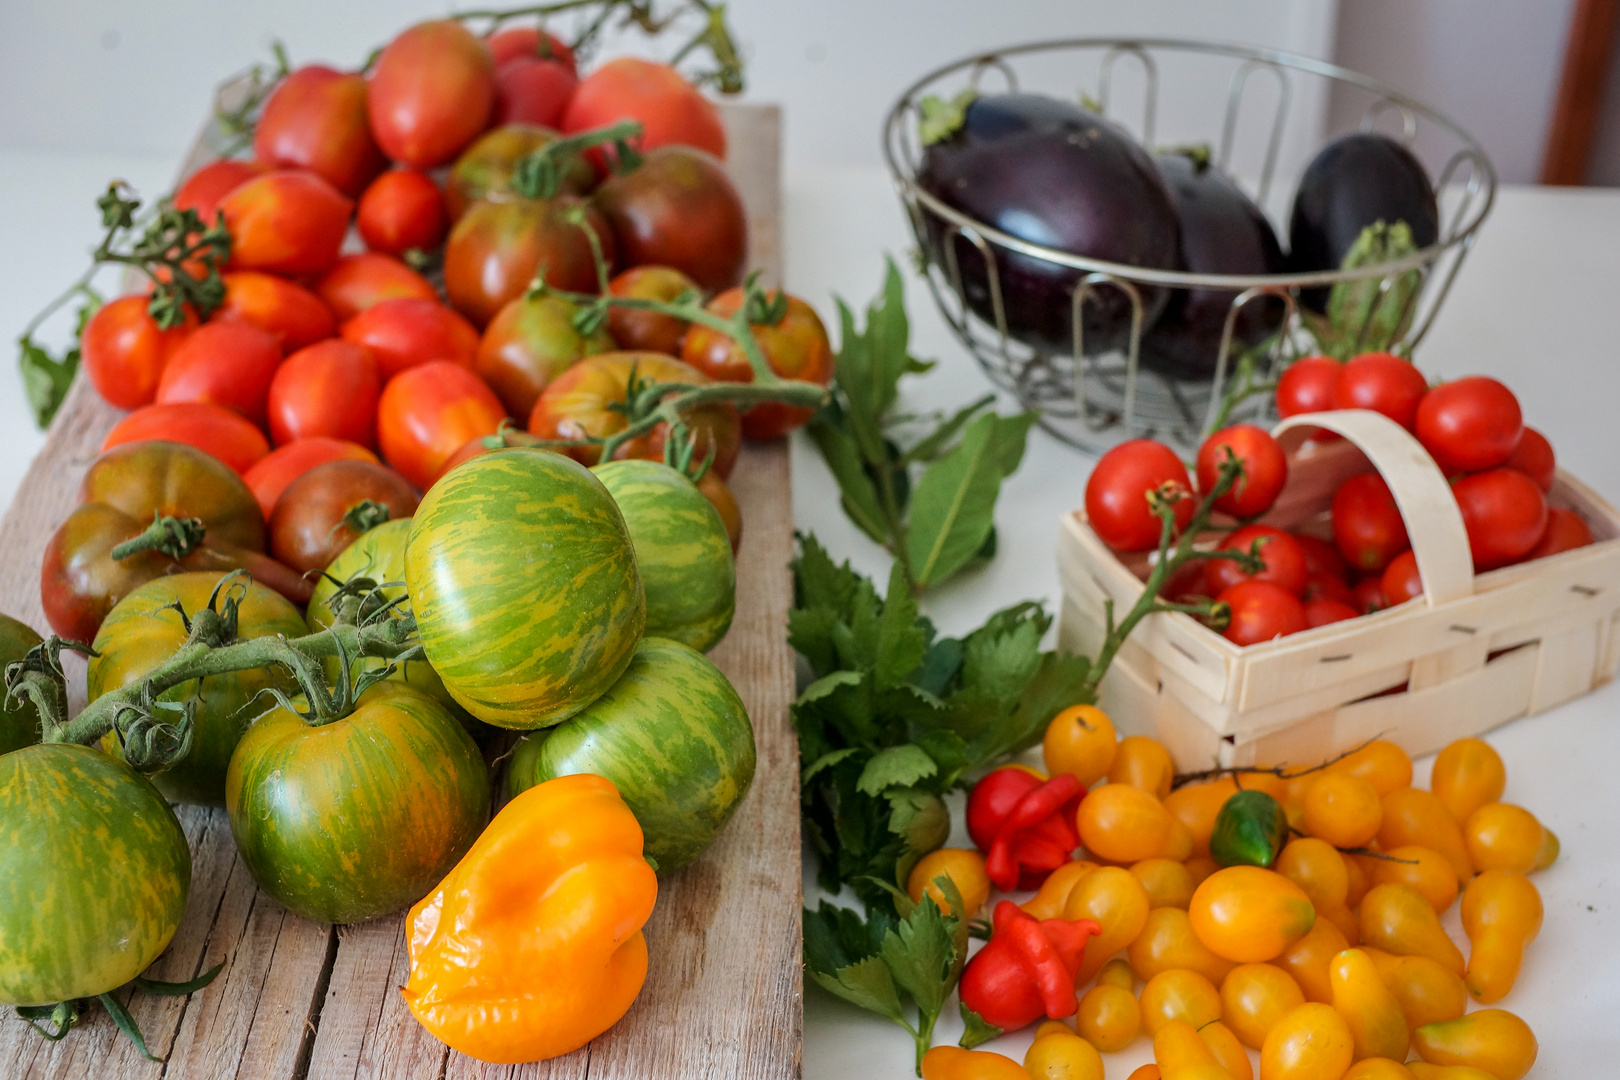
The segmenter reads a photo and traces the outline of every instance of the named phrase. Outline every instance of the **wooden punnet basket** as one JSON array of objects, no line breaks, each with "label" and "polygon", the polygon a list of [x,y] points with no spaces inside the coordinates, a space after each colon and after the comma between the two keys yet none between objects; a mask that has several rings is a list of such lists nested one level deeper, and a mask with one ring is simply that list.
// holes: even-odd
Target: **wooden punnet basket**
[{"label": "wooden punnet basket", "polygon": [[[1560,470],[1548,502],[1580,513],[1595,534],[1592,546],[1475,576],[1463,523],[1444,476],[1418,442],[1398,425],[1371,411],[1339,411],[1289,418],[1273,429],[1290,457],[1289,483],[1265,523],[1327,537],[1331,495],[1344,479],[1375,468],[1387,481],[1402,512],[1425,586],[1424,597],[1378,613],[1241,648],[1185,614],[1156,614],[1143,621],[1118,654],[1102,686],[1102,705],[1121,731],[1158,737],[1182,767],[1316,761],[1372,737],[1388,738],[1415,756],[1582,695],[1613,678],[1620,663],[1620,513],[1589,489]],[[1057,552],[1064,595],[1059,630],[1059,647],[1093,656],[1103,636],[1103,600],[1110,597],[1122,613],[1141,595],[1147,556],[1117,556],[1094,534],[1081,510],[1065,518]],[[1347,441],[1305,442],[1315,427],[1338,432]]]}]

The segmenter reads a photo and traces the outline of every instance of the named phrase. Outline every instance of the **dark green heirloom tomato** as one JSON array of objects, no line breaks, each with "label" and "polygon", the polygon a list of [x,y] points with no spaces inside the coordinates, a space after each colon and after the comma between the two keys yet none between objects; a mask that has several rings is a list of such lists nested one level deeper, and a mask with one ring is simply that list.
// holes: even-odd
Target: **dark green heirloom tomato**
[{"label": "dark green heirloom tomato", "polygon": [[1227,799],[1217,814],[1210,840],[1210,855],[1221,866],[1247,865],[1270,867],[1288,839],[1289,828],[1285,811],[1273,796],[1257,790],[1241,790]]},{"label": "dark green heirloom tomato", "polygon": [[529,736],[517,747],[508,769],[508,790],[513,794],[559,776],[592,772],[612,781],[643,827],[646,851],[662,873],[690,864],[712,843],[748,790],[755,772],[756,752],[751,721],[735,689],[713,663],[684,644],[657,638],[644,638],[625,674],[603,695],[574,718],[548,732]]},{"label": "dark green heirloom tomato", "polygon": [[86,746],[56,743],[28,747],[0,757],[0,1004],[15,1006],[45,1005],[108,993],[141,974],[167,947],[181,920],[190,886],[191,861],[186,839],[171,809],[154,786],[121,762]]},{"label": "dark green heirloom tomato", "polygon": [[735,571],[729,537],[719,513],[693,482],[677,470],[660,462],[629,459],[599,464],[592,469],[613,496],[625,518],[646,595],[646,635],[672,639],[705,653],[726,635],[735,610]]},{"label": "dark green heirloom tomato", "polygon": [[506,728],[531,729],[560,723],[599,697],[624,673],[643,631],[646,606],[626,522],[604,485],[581,464],[548,450],[510,448],[480,454],[444,475],[425,496],[413,520],[406,551],[405,577],[426,655],[452,695],[478,719]]},{"label": "dark green heirloom tomato", "polygon": [[[30,702],[18,702],[6,699],[0,701],[0,755],[38,742],[40,737],[40,724],[37,708]],[[0,615],[0,674],[12,662],[21,660],[34,647],[41,643],[41,636],[25,624],[8,616]]]},{"label": "dark green heirloom tomato", "polygon": [[306,918],[333,923],[358,923],[402,909],[423,897],[463,856],[489,819],[489,773],[475,743],[455,718],[431,698],[400,683],[386,682],[370,687],[351,716],[315,727],[282,707],[258,720],[239,743],[227,776],[226,807],[239,854],[261,888],[288,909]]},{"label": "dark green heirloom tomato", "polygon": [[[212,572],[195,572],[156,578],[134,589],[110,611],[97,634],[93,646],[100,655],[89,660],[87,678],[90,701],[138,681],[185,645],[188,634],[175,603],[189,615],[205,607],[223,575]],[[186,756],[151,780],[171,801],[218,806],[224,804],[226,771],[238,741],[256,715],[274,704],[263,690],[288,683],[265,668],[207,676],[200,687],[195,679],[163,692],[159,701],[182,702],[197,697],[192,745]],[[245,585],[238,607],[238,635],[242,640],[277,635],[300,637],[306,632],[303,618],[291,603],[273,590],[254,582]],[[117,735],[110,731],[102,740],[103,750],[122,757]]]}]

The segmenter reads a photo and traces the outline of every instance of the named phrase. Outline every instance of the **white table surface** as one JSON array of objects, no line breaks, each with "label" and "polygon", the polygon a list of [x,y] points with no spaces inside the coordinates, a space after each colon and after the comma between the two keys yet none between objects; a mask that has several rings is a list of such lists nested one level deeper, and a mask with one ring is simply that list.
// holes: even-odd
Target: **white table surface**
[{"label": "white table surface", "polygon": [[[1613,419],[1620,396],[1620,335],[1615,331],[1620,281],[1620,192],[1506,188],[1417,360],[1430,375],[1492,374],[1516,390],[1529,421],[1550,435],[1562,464],[1613,501],[1620,498],[1620,436]],[[1514,991],[1500,1004],[1525,1016],[1542,1041],[1535,1077],[1613,1075],[1620,1046],[1620,905],[1614,862],[1620,852],[1620,687],[1612,685],[1545,715],[1509,724],[1489,736],[1509,766],[1506,799],[1528,806],[1563,839],[1563,858],[1535,879],[1546,903],[1546,921]],[[34,311],[83,268],[83,255],[98,239],[93,200],[113,175],[152,193],[167,187],[175,163],[165,158],[67,155],[0,151],[0,329],[11,340]],[[906,267],[910,239],[887,179],[878,171],[800,171],[788,173],[785,229],[786,283],[829,318],[834,294],[861,309],[881,283],[884,252]],[[1092,461],[1036,430],[1021,470],[1005,485],[997,516],[1001,550],[991,566],[935,592],[923,605],[945,634],[966,631],[996,609],[1025,598],[1059,599],[1054,555],[1059,517],[1079,503]],[[804,1071],[807,1080],[899,1080],[911,1076],[911,1039],[888,1022],[836,1000],[806,981]],[[911,379],[905,403],[910,408],[951,407],[985,392],[987,381],[949,335],[921,284],[907,271],[914,353],[941,361],[936,373]],[[887,558],[842,517],[834,483],[807,441],[794,444],[794,503],[797,528],[815,532],[834,554],[873,576],[887,575]],[[34,428],[10,364],[0,369],[0,505],[7,505],[42,438]],[[1108,1076],[1122,1078],[1152,1055],[1146,1038],[1107,1060]],[[1005,1036],[990,1047],[1022,1059],[1028,1032]],[[951,1002],[935,1041],[954,1041],[961,1029]],[[1418,761],[1418,783],[1426,783],[1430,760]],[[1446,925],[1462,940],[1454,907]],[[965,844],[957,803],[956,844]],[[817,897],[807,872],[807,897]]]}]

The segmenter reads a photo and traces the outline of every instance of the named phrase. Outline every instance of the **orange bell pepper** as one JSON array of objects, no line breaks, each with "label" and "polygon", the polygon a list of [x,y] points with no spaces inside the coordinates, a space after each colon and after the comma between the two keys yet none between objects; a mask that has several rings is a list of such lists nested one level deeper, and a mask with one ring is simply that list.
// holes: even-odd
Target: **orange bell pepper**
[{"label": "orange bell pepper", "polygon": [[643,856],[643,831],[611,783],[598,775],[576,774],[547,781],[511,799],[440,886],[411,909],[408,922],[410,969],[403,996],[418,1021],[432,1034],[460,1052],[494,1064],[544,1060],[577,1049],[618,1021],[630,1007],[645,979],[649,959],[642,928],[652,911],[657,891],[656,875]]}]

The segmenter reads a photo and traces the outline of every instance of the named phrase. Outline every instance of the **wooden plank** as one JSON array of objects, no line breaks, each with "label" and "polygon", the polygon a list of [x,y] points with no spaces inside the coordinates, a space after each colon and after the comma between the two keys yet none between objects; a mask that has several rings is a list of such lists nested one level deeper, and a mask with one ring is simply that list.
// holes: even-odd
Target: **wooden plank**
[{"label": "wooden plank", "polygon": [[1605,87],[1612,62],[1617,18],[1620,14],[1620,0],[1576,0],[1573,6],[1559,88],[1549,126],[1539,182],[1552,185],[1585,185],[1592,148],[1603,108]]}]

